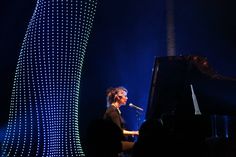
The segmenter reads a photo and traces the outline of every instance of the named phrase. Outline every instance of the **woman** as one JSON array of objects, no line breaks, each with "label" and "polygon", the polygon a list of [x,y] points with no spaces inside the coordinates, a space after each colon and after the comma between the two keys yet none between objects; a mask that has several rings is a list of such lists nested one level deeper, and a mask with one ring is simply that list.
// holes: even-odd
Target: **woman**
[{"label": "woman", "polygon": [[[122,87],[116,87],[114,88],[110,88],[108,89],[106,94],[107,96],[107,107],[106,111],[104,115],[104,119],[107,120],[111,121],[114,123],[122,130],[124,137],[126,136],[133,135],[131,136],[137,135],[135,136],[139,135],[139,132],[137,131],[130,131],[125,129],[124,124],[125,122],[121,115],[120,109],[119,108],[127,103],[128,98],[127,95],[128,91],[126,88]],[[125,138],[121,141],[122,145],[122,151],[125,152],[132,150],[134,143],[135,142],[125,141]]]}]

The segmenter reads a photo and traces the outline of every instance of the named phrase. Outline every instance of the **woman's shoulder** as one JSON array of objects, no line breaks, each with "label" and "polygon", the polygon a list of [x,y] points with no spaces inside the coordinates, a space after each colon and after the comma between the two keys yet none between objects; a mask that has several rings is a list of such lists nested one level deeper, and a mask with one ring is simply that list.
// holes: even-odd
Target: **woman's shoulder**
[{"label": "woman's shoulder", "polygon": [[117,109],[113,106],[110,106],[106,109],[105,116],[113,116],[118,115],[118,113]]},{"label": "woman's shoulder", "polygon": [[117,109],[113,106],[112,105],[108,107],[106,111],[111,112],[115,112]]}]

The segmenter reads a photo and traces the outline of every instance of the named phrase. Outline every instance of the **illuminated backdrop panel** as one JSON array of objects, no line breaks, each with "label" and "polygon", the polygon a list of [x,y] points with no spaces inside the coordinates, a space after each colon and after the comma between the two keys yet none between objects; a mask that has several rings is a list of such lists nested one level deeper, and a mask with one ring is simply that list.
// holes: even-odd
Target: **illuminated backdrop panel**
[{"label": "illuminated backdrop panel", "polygon": [[40,156],[44,157],[49,156],[61,157],[74,156],[85,156],[81,146],[79,132],[79,94],[81,74],[86,49],[93,22],[94,17],[97,4],[96,0],[38,0],[32,17],[29,24],[21,49],[16,69],[12,92],[9,119],[4,141],[1,150],[1,157],[10,156],[23,156],[25,157]]}]

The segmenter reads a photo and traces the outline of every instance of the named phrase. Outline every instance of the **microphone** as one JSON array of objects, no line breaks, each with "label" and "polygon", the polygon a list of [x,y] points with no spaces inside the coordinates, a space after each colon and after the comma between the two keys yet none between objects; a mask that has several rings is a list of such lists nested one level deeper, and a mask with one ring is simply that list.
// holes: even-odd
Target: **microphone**
[{"label": "microphone", "polygon": [[142,108],[135,105],[131,103],[129,103],[129,106],[138,110],[143,111],[143,109]]}]

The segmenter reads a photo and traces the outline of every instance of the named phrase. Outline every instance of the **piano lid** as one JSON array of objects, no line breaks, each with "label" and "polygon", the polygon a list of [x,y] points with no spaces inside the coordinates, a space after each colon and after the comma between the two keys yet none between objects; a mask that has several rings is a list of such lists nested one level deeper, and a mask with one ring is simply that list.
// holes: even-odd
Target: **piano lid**
[{"label": "piano lid", "polygon": [[206,58],[204,57],[193,55],[186,56],[178,56],[156,57],[154,63],[152,77],[148,103],[146,114],[146,119],[155,117],[160,118],[164,114],[172,114],[187,115],[185,114],[193,115],[197,113],[204,114],[213,114],[232,115],[236,115],[236,100],[234,99],[236,96],[236,78],[228,77],[218,74],[209,64]]}]

